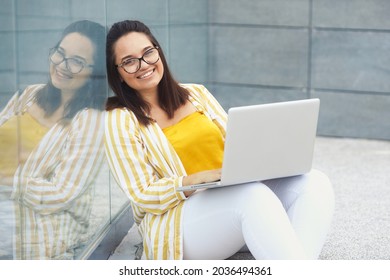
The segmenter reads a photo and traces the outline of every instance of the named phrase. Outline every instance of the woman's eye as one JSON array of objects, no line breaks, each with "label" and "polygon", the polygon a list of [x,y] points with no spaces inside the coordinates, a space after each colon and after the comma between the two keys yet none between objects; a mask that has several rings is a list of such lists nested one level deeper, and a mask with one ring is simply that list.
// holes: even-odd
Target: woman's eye
[{"label": "woman's eye", "polygon": [[127,59],[129,60],[125,60],[123,63],[123,65],[130,65],[128,66],[136,64],[137,60],[135,59]]},{"label": "woman's eye", "polygon": [[72,61],[71,62],[71,63],[79,65],[85,65],[85,63],[83,61],[73,58],[68,60]]},{"label": "woman's eye", "polygon": [[145,54],[143,55],[147,57],[153,54],[154,53],[154,49],[150,49],[148,50],[144,53]]}]

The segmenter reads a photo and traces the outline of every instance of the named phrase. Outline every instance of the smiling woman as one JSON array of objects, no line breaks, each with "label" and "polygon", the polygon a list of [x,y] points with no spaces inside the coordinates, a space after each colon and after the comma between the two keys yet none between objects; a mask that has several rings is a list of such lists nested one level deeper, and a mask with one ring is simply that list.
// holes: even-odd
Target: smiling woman
[{"label": "smiling woman", "polygon": [[157,87],[162,77],[164,71],[164,67],[162,62],[159,58],[158,50],[148,38],[145,34],[136,32],[131,32],[120,38],[116,43],[114,49],[117,64],[119,73],[128,86],[136,90],[137,92],[151,101],[150,98],[155,98],[157,95]]},{"label": "smiling woman", "polygon": [[109,85],[116,95],[108,99],[105,132],[105,145],[108,161],[114,177],[131,202],[135,221],[143,238],[146,259],[227,259],[246,244],[256,259],[310,259],[317,258],[324,242],[333,212],[333,191],[327,176],[316,170],[301,176],[277,179],[197,192],[191,191],[179,192],[177,187],[220,180],[227,119],[227,114],[213,96],[202,84],[180,84],[174,80],[170,72],[161,47],[146,25],[138,21],[127,20],[113,24],[107,36],[106,61]]},{"label": "smiling woman", "polygon": [[21,94],[15,94],[0,114],[0,131],[1,145],[8,143],[19,143],[19,151],[13,151],[5,146],[1,150],[9,151],[0,158],[1,181],[2,195],[12,200],[15,213],[14,259],[71,259],[75,257],[75,250],[87,241],[85,235],[88,229],[90,212],[94,195],[93,183],[103,158],[103,109],[106,98],[104,56],[105,28],[97,23],[84,20],[70,24],[63,32],[61,39],[49,53],[50,69],[50,78],[47,84],[37,84],[28,86]]},{"label": "smiling woman", "polygon": [[93,60],[94,46],[90,39],[79,33],[74,32],[69,34],[65,37],[57,48],[53,48],[49,56],[50,58],[50,69],[51,81],[56,88],[61,89],[62,94],[72,95],[87,83],[93,69]]}]

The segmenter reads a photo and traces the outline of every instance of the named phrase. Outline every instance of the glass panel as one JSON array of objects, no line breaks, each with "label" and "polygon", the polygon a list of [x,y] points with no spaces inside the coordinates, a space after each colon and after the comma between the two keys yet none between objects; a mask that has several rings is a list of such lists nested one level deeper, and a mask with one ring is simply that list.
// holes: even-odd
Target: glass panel
[{"label": "glass panel", "polygon": [[[13,230],[15,222],[13,207],[13,203],[10,197],[12,190],[12,177],[16,164],[17,166],[16,155],[18,154],[17,137],[17,126],[15,120],[6,127],[5,124],[5,108],[12,96],[16,91],[17,87],[15,63],[16,59],[15,54],[14,9],[12,0],[3,1],[0,13],[0,39],[2,43],[0,45],[0,59],[2,62],[0,65],[0,96],[0,237],[0,259],[12,259],[13,245]],[[4,136],[5,132],[9,135],[7,140]],[[12,102],[9,107],[13,107]],[[8,157],[11,161],[6,160]]]},{"label": "glass panel", "polygon": [[104,104],[108,93],[105,71],[105,1],[78,1],[22,0],[14,1],[8,0],[2,7],[0,15],[0,38],[2,42],[0,53],[2,64],[0,70],[1,92],[0,105],[0,172],[0,225],[0,259],[76,259],[83,255],[89,246],[110,222],[109,173],[105,160],[103,143],[104,127]]}]

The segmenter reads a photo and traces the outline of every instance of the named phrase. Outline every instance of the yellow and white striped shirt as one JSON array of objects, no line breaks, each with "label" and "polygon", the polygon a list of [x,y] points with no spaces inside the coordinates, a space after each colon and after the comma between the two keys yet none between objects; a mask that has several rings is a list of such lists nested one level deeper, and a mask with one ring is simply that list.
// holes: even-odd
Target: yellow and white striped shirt
[{"label": "yellow and white striped shirt", "polygon": [[[182,211],[186,198],[182,192],[176,192],[176,188],[182,185],[182,179],[187,174],[176,152],[156,122],[146,126],[141,125],[134,114],[126,108],[110,110],[106,116],[105,133],[105,145],[107,158],[114,177],[119,185],[130,199],[135,221],[139,226],[139,230],[143,238],[146,259],[183,259]],[[217,101],[203,85],[189,84],[182,84],[190,93],[190,102],[216,124],[225,138],[225,133],[227,117],[226,113]]]},{"label": "yellow and white striped shirt", "polygon": [[[15,259],[63,259],[74,258],[74,249],[85,241],[87,231],[94,192],[93,183],[104,158],[103,140],[104,132],[104,112],[93,109],[84,109],[77,113],[69,123],[58,123],[49,130],[33,150],[25,163],[19,167],[14,178],[14,188],[12,196],[15,201],[16,219],[16,236]],[[34,85],[28,87],[21,96],[15,95],[0,116],[0,125],[16,114],[25,112],[33,103],[35,94],[45,85]]]}]

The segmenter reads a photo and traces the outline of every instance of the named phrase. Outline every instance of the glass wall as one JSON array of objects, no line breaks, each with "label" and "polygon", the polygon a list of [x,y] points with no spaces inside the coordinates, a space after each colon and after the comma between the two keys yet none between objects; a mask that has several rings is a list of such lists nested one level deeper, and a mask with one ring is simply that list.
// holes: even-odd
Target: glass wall
[{"label": "glass wall", "polygon": [[103,137],[103,107],[108,94],[105,72],[105,4],[103,0],[95,2],[94,17],[85,18],[91,12],[87,6],[79,5],[83,1],[13,1],[2,1],[0,39],[3,45],[0,54],[2,62],[0,76],[1,86],[0,117],[1,175],[0,179],[1,197],[0,208],[1,230],[0,259],[74,259],[83,254],[82,250],[109,224],[111,219],[109,173],[104,160]]},{"label": "glass wall", "polygon": [[[0,12],[0,85],[0,191],[0,259],[74,259],[87,258],[112,226],[112,222],[129,207],[127,198],[111,177],[104,155],[103,136],[103,109],[106,98],[111,94],[106,81],[105,70],[105,32],[114,22],[126,19],[137,19],[146,23],[160,42],[177,80],[205,83],[207,79],[207,1],[156,0],[152,1],[130,0],[3,0]],[[134,221],[128,220],[129,227]]]}]

